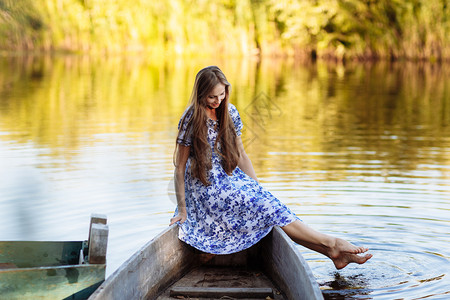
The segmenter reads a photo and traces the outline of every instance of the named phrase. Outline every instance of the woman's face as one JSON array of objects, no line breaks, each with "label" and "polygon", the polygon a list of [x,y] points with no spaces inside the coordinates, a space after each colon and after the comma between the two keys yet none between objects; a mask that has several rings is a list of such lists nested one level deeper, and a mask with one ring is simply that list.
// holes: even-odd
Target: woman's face
[{"label": "woman's face", "polygon": [[225,99],[226,93],[225,85],[218,83],[211,91],[208,95],[207,94],[206,100],[208,108],[213,109],[214,109],[218,108],[223,100]]}]

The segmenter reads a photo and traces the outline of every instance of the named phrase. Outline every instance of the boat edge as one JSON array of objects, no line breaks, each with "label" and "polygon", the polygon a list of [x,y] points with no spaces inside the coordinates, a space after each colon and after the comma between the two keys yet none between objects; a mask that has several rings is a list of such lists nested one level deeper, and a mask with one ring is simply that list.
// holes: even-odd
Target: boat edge
[{"label": "boat edge", "polygon": [[270,238],[264,241],[272,243],[262,247],[263,255],[267,257],[265,260],[267,270],[275,282],[285,293],[288,299],[305,299],[305,295],[312,300],[320,300],[324,299],[321,291],[312,271],[293,241],[288,236],[280,227],[275,226],[272,231]]},{"label": "boat edge", "polygon": [[[191,255],[190,250],[187,246],[178,239],[178,224],[173,224],[144,245],[127,260],[111,275],[102,284],[88,299],[93,300],[154,299],[175,279],[183,275],[185,270],[189,269],[191,263],[189,259],[183,259]],[[179,264],[181,260],[184,264]],[[143,278],[146,280],[138,280]]]}]

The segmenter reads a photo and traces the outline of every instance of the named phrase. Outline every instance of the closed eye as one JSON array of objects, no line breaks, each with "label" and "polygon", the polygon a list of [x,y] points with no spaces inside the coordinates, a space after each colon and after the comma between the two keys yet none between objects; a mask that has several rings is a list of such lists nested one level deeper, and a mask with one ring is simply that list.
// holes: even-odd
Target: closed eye
[{"label": "closed eye", "polygon": [[217,96],[211,95],[207,96],[211,99],[212,99],[219,96],[223,96],[225,93],[225,91],[224,91],[219,95]]}]

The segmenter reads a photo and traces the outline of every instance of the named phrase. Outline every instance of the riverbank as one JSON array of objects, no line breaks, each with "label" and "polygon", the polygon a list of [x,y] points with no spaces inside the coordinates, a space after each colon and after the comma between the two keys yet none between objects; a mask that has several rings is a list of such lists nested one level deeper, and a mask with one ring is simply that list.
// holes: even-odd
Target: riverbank
[{"label": "riverbank", "polygon": [[140,1],[130,6],[127,0],[107,1],[81,0],[38,0],[8,1],[0,1],[0,50],[4,53],[28,52],[39,53],[88,53],[97,55],[138,54],[157,56],[166,55],[235,56],[288,56],[311,59],[322,58],[337,60],[370,60],[387,59],[443,61],[450,59],[450,8],[442,0],[409,0],[400,2],[347,0],[343,1],[296,1],[292,0],[278,1],[271,0],[215,1],[200,2],[193,6],[188,0],[160,1]]}]

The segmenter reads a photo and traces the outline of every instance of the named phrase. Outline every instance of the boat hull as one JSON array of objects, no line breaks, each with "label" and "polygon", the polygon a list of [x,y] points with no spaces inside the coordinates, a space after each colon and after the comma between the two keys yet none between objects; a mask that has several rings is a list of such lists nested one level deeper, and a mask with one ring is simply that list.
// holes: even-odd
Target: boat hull
[{"label": "boat hull", "polygon": [[133,299],[155,299],[163,294],[169,286],[178,281],[192,269],[201,265],[216,266],[237,266],[260,265],[269,276],[285,295],[287,299],[323,299],[320,289],[309,267],[293,243],[279,227],[274,227],[270,234],[259,243],[251,248],[234,254],[224,255],[214,255],[201,252],[182,242],[178,238],[178,225],[172,225],[131,257],[116,271],[91,295],[90,300]]},{"label": "boat hull", "polygon": [[105,280],[106,258],[106,251],[108,235],[108,229],[106,215],[92,213],[88,241],[0,241],[0,299],[26,299],[87,299],[100,285]]},{"label": "boat hull", "polygon": [[96,290],[104,280],[105,276],[105,264],[93,265],[95,264],[78,264],[79,260],[79,255],[82,248],[83,242],[63,242],[32,242],[11,241],[7,242],[0,242],[0,262],[9,262],[0,264],[0,298],[5,299],[85,299]]}]

